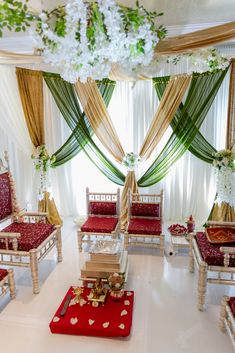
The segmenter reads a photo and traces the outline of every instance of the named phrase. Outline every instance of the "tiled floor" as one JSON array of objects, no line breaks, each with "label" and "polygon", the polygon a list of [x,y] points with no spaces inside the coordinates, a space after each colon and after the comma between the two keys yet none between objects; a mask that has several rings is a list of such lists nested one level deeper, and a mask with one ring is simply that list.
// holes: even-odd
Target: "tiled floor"
[{"label": "tiled floor", "polygon": [[188,262],[187,251],[183,251],[176,256],[162,258],[157,254],[158,250],[147,249],[145,250],[137,249],[129,252],[129,272],[127,288],[135,290],[135,300],[132,332],[129,338],[123,339],[117,339],[59,335],[51,334],[48,325],[69,286],[78,284],[79,270],[79,255],[77,250],[76,229],[72,219],[66,219],[63,229],[63,262],[56,265],[56,250],[39,265],[41,289],[40,295],[32,295],[30,271],[24,268],[15,268],[15,273],[17,289],[17,298],[11,302],[7,296],[0,303],[0,353],[49,353],[54,352],[58,353],[91,352],[99,353],[110,352],[114,353],[127,351],[131,353],[213,353],[232,353],[233,349],[227,334],[221,333],[218,327],[221,296],[226,294],[235,296],[235,288],[223,286],[209,285],[207,296],[207,311],[202,313],[196,309],[196,289],[197,275],[188,273]]}]

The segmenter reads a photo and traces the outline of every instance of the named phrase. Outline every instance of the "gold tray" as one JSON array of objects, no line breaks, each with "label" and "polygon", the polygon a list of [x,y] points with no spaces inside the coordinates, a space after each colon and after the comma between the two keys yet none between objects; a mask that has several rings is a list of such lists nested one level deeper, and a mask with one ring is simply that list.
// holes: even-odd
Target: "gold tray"
[{"label": "gold tray", "polygon": [[231,243],[235,242],[235,228],[221,228],[217,227],[219,228],[207,228],[206,231],[206,235],[209,242],[214,244]]}]

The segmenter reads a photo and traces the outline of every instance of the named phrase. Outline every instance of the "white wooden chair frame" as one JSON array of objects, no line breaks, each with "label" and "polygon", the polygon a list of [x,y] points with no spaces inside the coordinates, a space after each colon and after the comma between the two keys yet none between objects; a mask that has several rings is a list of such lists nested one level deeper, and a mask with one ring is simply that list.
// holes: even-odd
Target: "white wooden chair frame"
[{"label": "white wooden chair frame", "polygon": [[[116,202],[116,215],[117,219],[119,219],[120,211],[120,190],[118,187],[117,192],[118,193],[108,193],[90,192],[88,186],[86,189],[86,202],[87,214],[87,218],[91,216],[90,211],[89,213],[90,208],[89,206],[90,202]],[[77,232],[77,236],[79,252],[81,252],[83,247],[83,244],[91,244],[93,240],[92,241],[91,236],[96,239],[103,237],[109,236],[113,237],[113,238],[118,236],[119,232],[120,225],[118,220],[116,227],[111,233],[102,233],[92,232],[82,231],[80,227],[79,228]],[[92,216],[98,217],[111,217],[113,216],[107,215],[100,215],[96,214]]]},{"label": "white wooden chair frame", "polygon": [[[20,237],[20,233],[0,232],[0,240],[5,242],[6,249],[0,249],[0,264],[13,266],[26,267],[30,267],[31,271],[32,280],[33,286],[33,293],[38,294],[40,290],[39,286],[38,269],[38,263],[49,253],[51,249],[55,246],[57,247],[57,258],[58,262],[62,262],[62,253],[61,230],[61,226],[56,226],[54,231],[36,248],[29,251],[24,251],[18,250],[18,240]],[[5,151],[5,159],[7,163],[5,170],[0,170],[0,174],[4,173],[8,171],[10,180],[13,214],[5,219],[1,220],[0,223],[10,218],[13,223],[19,217],[24,218],[24,222],[33,223],[42,222],[46,223],[47,218],[47,214],[42,212],[20,212],[19,214],[19,209],[16,197],[15,188],[15,184],[13,180],[12,176],[9,170],[7,153]],[[12,250],[9,249],[9,243],[12,243]]]},{"label": "white wooden chair frame", "polygon": [[[131,204],[134,203],[138,204],[139,203],[145,203],[147,204],[152,203],[159,204],[159,218],[161,226],[162,228],[163,222],[162,212],[163,206],[163,190],[161,190],[160,194],[145,194],[131,193],[129,189],[128,194],[128,223],[124,235],[124,247],[127,251],[128,246],[134,245],[135,246],[141,246],[148,247],[159,248],[161,256],[164,256],[164,235],[161,231],[161,234],[157,235],[145,234],[147,235],[141,234],[134,234],[128,233],[128,228],[129,222],[131,218],[159,219],[157,217],[149,217],[135,216],[131,216]],[[154,241],[158,238],[159,242]]]},{"label": "white wooden chair frame", "polygon": [[12,269],[7,269],[8,273],[0,282],[0,297],[3,297],[9,290],[11,299],[14,299],[15,297],[15,288],[14,273]]},{"label": "white wooden chair frame", "polygon": [[[199,311],[203,311],[205,308],[205,300],[207,285],[207,283],[221,284],[230,285],[235,285],[235,281],[234,277],[235,271],[235,267],[229,267],[229,263],[231,256],[234,256],[235,252],[235,247],[221,247],[220,251],[224,253],[224,266],[219,266],[209,265],[203,260],[197,243],[195,237],[195,233],[191,233],[190,236],[189,262],[189,270],[192,274],[194,272],[195,264],[196,264],[199,271],[198,280],[198,301],[197,306]],[[210,221],[207,226],[218,227],[235,227],[235,222],[224,222]],[[224,277],[224,274],[230,274],[230,278]],[[211,277],[210,273],[214,274]]]},{"label": "white wooden chair frame", "polygon": [[222,332],[226,332],[228,333],[232,343],[234,350],[235,348],[235,320],[232,311],[228,302],[229,302],[229,298],[228,296],[224,296],[221,303],[220,318],[219,325]]}]

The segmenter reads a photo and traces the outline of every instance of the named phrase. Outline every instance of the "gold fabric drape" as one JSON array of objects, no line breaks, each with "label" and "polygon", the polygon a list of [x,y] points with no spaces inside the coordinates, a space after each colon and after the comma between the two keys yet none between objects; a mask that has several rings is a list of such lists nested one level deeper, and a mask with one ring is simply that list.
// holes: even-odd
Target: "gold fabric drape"
[{"label": "gold fabric drape", "polygon": [[204,47],[208,47],[235,38],[235,21],[221,25],[212,27],[209,28],[173,37],[169,37],[159,41],[155,48],[155,58],[160,55],[166,55],[182,53],[199,49]]},{"label": "gold fabric drape", "polygon": [[[16,71],[20,95],[24,113],[30,137],[33,144],[35,148],[44,144],[45,143],[44,124],[44,117],[43,94],[43,80],[41,71],[36,71],[20,68],[16,68]],[[58,225],[62,225],[62,221],[59,215],[53,198],[50,200],[48,193],[44,193],[44,199],[38,204],[39,211],[42,210],[48,213],[48,218],[49,222]]]},{"label": "gold fabric drape", "polygon": [[50,194],[49,192],[45,192],[44,195],[44,199],[38,202],[38,211],[41,212],[45,212],[49,215],[47,216],[49,223],[56,225],[62,225],[62,221],[59,214],[57,209],[53,198],[50,198]]},{"label": "gold fabric drape", "polygon": [[228,204],[229,203],[222,202],[221,206],[216,203],[214,204],[210,215],[209,220],[212,220],[224,222],[235,222],[235,209]]},{"label": "gold fabric drape", "polygon": [[100,93],[95,80],[89,79],[86,83],[82,84],[79,80],[75,85],[75,87],[81,103],[88,119],[96,135],[101,142],[117,161],[121,163],[125,155],[124,151],[122,147],[119,139],[112,122],[110,118],[103,99]]},{"label": "gold fabric drape", "polygon": [[[122,148],[121,144],[106,108],[102,97],[94,80],[88,80],[88,82],[84,84],[78,81],[75,85],[76,91],[88,119],[96,135],[101,142],[119,163],[121,163],[125,154]],[[168,127],[178,107],[189,84],[191,77],[186,75],[179,76],[181,75],[170,78],[160,104],[154,117],[140,151],[140,156],[144,159],[148,159],[155,148]],[[127,219],[127,195],[128,187],[133,187],[132,192],[138,192],[137,182],[133,182],[133,175],[132,178],[132,182],[128,182],[130,177],[128,172],[122,194],[121,207],[121,224],[123,226]]]},{"label": "gold fabric drape", "polygon": [[232,149],[235,143],[235,62],[234,58],[231,62],[230,75],[229,93],[228,112],[227,132],[227,139],[226,143],[228,149]]},{"label": "gold fabric drape", "polygon": [[44,136],[44,125],[43,102],[43,80],[41,71],[37,71],[29,70],[21,68],[16,68],[16,72],[18,81],[18,85],[22,104],[25,117],[30,137],[33,144],[36,147],[43,145],[45,143]]},{"label": "gold fabric drape", "polygon": [[190,76],[185,75],[183,76],[175,76],[170,79],[165,90],[155,115],[149,128],[147,134],[143,143],[139,154],[142,159],[148,159],[158,144],[160,140],[169,126],[174,115],[182,100],[188,86],[191,80]]},{"label": "gold fabric drape", "polygon": [[137,182],[135,176],[135,172],[133,171],[129,171],[125,179],[125,183],[123,188],[121,202],[121,212],[120,216],[121,224],[121,230],[125,230],[126,225],[128,220],[128,190],[131,190],[132,193],[138,193],[138,187]]}]

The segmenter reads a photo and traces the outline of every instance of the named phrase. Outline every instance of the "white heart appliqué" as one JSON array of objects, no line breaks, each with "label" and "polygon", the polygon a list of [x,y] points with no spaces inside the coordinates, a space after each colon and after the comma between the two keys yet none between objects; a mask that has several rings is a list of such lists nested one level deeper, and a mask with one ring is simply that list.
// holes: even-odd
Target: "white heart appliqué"
[{"label": "white heart appliqu\u00e9", "polygon": [[129,313],[125,310],[122,310],[121,314],[119,315],[124,316],[128,314]]},{"label": "white heart appliqu\u00e9", "polygon": [[125,329],[125,325],[124,324],[120,324],[118,327],[123,330]]},{"label": "white heart appliqu\u00e9", "polygon": [[88,302],[83,299],[81,299],[80,302],[80,307],[81,307],[87,303]]},{"label": "white heart appliqu\u00e9", "polygon": [[76,316],[75,318],[71,318],[70,321],[71,324],[74,325],[78,322],[78,320]]},{"label": "white heart appliqu\u00e9", "polygon": [[129,300],[125,300],[124,303],[125,306],[129,306],[130,305],[130,301]]},{"label": "white heart appliqu\u00e9", "polygon": [[88,321],[90,326],[94,324],[95,320],[89,319]]},{"label": "white heart appliqu\u00e9", "polygon": [[129,291],[125,294],[128,296],[132,296],[132,292],[129,292]]},{"label": "white heart appliqu\u00e9", "polygon": [[61,319],[60,318],[56,316],[53,318],[53,322],[57,322]]},{"label": "white heart appliqu\u00e9", "polygon": [[106,328],[108,327],[110,323],[109,322],[105,322],[104,324],[103,322],[103,327]]}]

